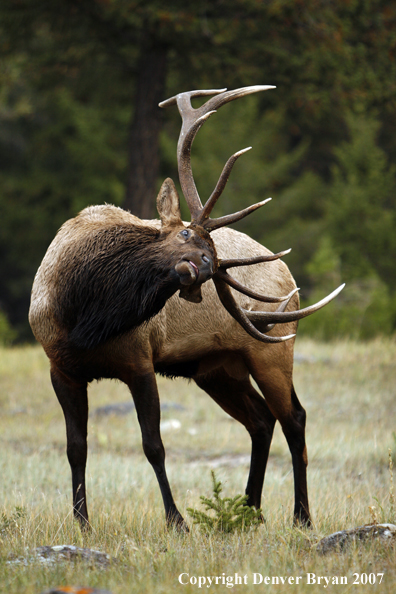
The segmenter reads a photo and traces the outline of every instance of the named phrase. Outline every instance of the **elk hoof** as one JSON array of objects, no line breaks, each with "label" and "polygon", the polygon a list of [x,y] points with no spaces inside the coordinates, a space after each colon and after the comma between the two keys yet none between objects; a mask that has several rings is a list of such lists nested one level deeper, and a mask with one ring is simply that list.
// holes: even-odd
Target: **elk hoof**
[{"label": "elk hoof", "polygon": [[301,527],[310,529],[313,528],[313,523],[310,517],[310,516],[305,513],[299,513],[301,514],[297,514],[294,516],[293,525],[297,527]]},{"label": "elk hoof", "polygon": [[184,534],[190,533],[189,528],[183,517],[182,517],[180,513],[179,513],[167,518],[167,527],[175,530],[179,533]]},{"label": "elk hoof", "polygon": [[89,533],[91,530],[91,525],[88,519],[78,514],[75,518],[76,521],[82,533]]}]

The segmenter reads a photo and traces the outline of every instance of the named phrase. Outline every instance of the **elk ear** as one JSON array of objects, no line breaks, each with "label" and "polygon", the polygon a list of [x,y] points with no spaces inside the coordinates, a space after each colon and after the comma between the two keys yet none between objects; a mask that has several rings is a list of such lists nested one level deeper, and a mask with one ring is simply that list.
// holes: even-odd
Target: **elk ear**
[{"label": "elk ear", "polygon": [[182,224],[180,208],[180,203],[179,196],[174,183],[171,178],[166,178],[161,187],[157,199],[157,209],[162,223],[162,227],[171,227]]}]

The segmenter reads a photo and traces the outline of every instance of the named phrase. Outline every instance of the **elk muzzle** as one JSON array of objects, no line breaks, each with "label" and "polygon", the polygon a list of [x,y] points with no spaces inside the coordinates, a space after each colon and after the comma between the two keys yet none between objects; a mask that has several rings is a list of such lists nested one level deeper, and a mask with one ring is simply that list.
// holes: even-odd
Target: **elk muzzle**
[{"label": "elk muzzle", "polygon": [[187,255],[175,266],[175,270],[179,277],[179,281],[182,286],[179,296],[191,302],[198,303],[202,301],[201,289],[201,285],[213,276],[214,266],[212,258],[206,254],[201,254],[199,257],[196,253],[194,254]]},{"label": "elk muzzle", "polygon": [[185,257],[175,266],[175,270],[179,276],[180,282],[183,285],[201,284],[207,281],[213,274],[213,264],[210,258],[204,254],[203,254],[199,262],[197,257]]}]

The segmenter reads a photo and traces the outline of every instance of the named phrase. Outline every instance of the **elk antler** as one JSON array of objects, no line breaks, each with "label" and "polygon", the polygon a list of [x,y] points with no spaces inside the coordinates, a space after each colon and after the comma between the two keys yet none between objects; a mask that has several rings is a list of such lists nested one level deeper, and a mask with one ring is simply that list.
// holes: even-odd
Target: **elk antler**
[{"label": "elk antler", "polygon": [[[178,168],[180,184],[191,214],[191,224],[199,225],[209,232],[240,220],[268,202],[269,198],[235,213],[214,219],[209,216],[224,189],[234,164],[241,155],[248,151],[251,147],[238,151],[229,158],[211,195],[203,207],[193,178],[190,155],[193,141],[198,131],[207,119],[221,106],[235,99],[254,93],[275,88],[270,85],[256,85],[229,91],[225,89],[197,90],[181,93],[160,103],[159,107],[177,106],[183,121],[177,148]],[[249,265],[275,260],[287,254],[290,250],[279,253],[251,258],[220,261],[218,269],[212,277],[221,302],[228,311],[252,337],[264,342],[282,342],[294,337],[294,334],[281,337],[272,337],[265,334],[277,323],[285,323],[298,320],[313,313],[328,303],[344,288],[343,284],[327,297],[316,304],[301,310],[284,312],[297,288],[284,297],[271,297],[259,294],[240,283],[228,274],[227,268]],[[240,307],[236,302],[229,287],[262,302],[282,302],[275,312],[250,312]],[[196,109],[191,106],[191,97],[213,96],[200,107]],[[264,326],[262,333],[254,324]]]},{"label": "elk antler", "polygon": [[[191,223],[199,225],[210,231],[237,221],[241,219],[266,203],[268,199],[236,213],[215,219],[210,219],[209,216],[213,208],[223,191],[234,164],[241,155],[248,151],[251,147],[241,150],[230,157],[225,165],[215,189],[203,207],[193,177],[190,156],[192,143],[198,131],[206,120],[221,106],[240,97],[276,87],[268,85],[257,85],[229,91],[225,89],[215,90],[198,90],[182,93],[160,103],[159,107],[166,107],[177,104],[182,120],[182,126],[179,138],[177,151],[179,178],[182,190],[191,214]],[[191,97],[198,97],[209,96],[215,95],[200,107],[195,110],[191,105]]]}]

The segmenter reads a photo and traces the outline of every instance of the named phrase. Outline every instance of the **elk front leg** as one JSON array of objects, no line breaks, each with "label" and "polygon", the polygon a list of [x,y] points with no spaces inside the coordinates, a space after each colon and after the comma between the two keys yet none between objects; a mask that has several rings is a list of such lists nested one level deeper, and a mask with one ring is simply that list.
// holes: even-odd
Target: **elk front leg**
[{"label": "elk front leg", "polygon": [[157,386],[154,372],[132,377],[127,383],[131,391],[134,400],[142,435],[143,450],[155,473],[159,484],[164,504],[167,524],[173,526],[182,531],[188,531],[188,527],[175,504],[167,477],[165,466],[165,451],[160,434],[160,404]]},{"label": "elk front leg", "polygon": [[85,474],[87,455],[87,433],[88,411],[87,384],[78,384],[74,383],[67,378],[56,369],[51,369],[51,381],[64,414],[66,425],[67,447],[67,453],[72,475],[73,505],[74,516],[79,521],[81,528],[86,528],[89,523],[86,499],[85,478]]}]

